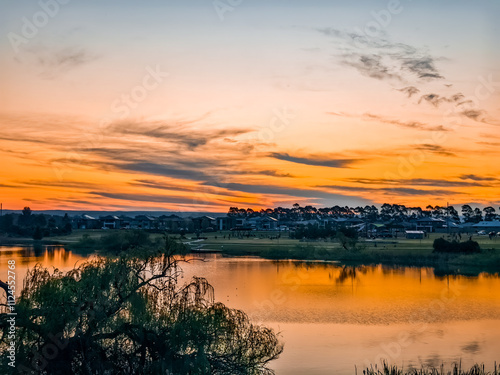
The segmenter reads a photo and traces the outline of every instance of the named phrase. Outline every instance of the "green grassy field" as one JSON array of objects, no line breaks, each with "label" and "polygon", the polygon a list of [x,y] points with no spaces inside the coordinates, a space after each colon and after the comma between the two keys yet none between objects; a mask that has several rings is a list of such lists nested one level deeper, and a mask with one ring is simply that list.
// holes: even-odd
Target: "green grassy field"
[{"label": "green grassy field", "polygon": [[[282,249],[292,248],[298,245],[305,245],[322,248],[329,250],[341,249],[340,244],[336,241],[314,241],[302,242],[298,240],[288,238],[288,233],[281,232],[281,238],[275,239],[279,232],[252,232],[256,237],[245,238],[238,238],[233,235],[228,239],[230,232],[224,232],[222,233],[215,233],[203,234],[209,239],[196,243],[192,243],[193,248],[200,244],[202,249],[216,251],[233,251],[250,254],[255,253],[259,253],[263,247],[284,248]],[[439,237],[447,238],[446,234],[431,233],[428,238],[421,240],[410,240],[402,237],[385,239],[369,240],[360,240],[359,245],[367,250],[375,250],[378,252],[390,254],[399,254],[404,253],[410,255],[428,255],[432,253],[434,240]],[[474,235],[473,240],[478,242],[483,249],[495,249],[500,250],[500,236],[491,240],[486,236],[478,236]],[[462,240],[468,239],[467,235],[463,235]]]},{"label": "green grassy field", "polygon": [[[173,236],[180,239],[191,249],[203,252],[219,252],[226,256],[256,256],[271,259],[290,259],[310,261],[338,261],[345,264],[374,264],[378,263],[411,266],[431,266],[441,269],[445,272],[452,272],[477,273],[481,271],[500,272],[500,237],[491,239],[487,236],[472,235],[472,239],[480,244],[482,250],[481,254],[465,255],[433,254],[433,241],[439,237],[449,238],[447,234],[431,233],[429,237],[421,240],[410,240],[403,237],[371,240],[360,239],[357,245],[358,251],[346,251],[336,240],[320,241],[301,241],[289,238],[287,232],[282,232],[278,239],[279,232],[264,231],[260,232],[254,231],[250,237],[237,237],[234,232],[224,232],[206,233],[202,235],[203,239],[198,239],[193,235],[187,235],[181,239],[179,235]],[[92,239],[98,240],[104,235],[119,231],[111,230],[75,230],[72,234],[47,238],[42,241],[46,244],[60,244],[75,248],[84,235],[88,236]],[[19,243],[31,244],[34,240],[27,239],[10,239]],[[461,240],[467,240],[469,236],[463,235]],[[153,238],[163,234],[152,234]]]},{"label": "green grassy field", "polygon": [[[445,273],[455,273],[476,274],[482,271],[495,273],[500,271],[500,238],[494,238],[490,240],[488,236],[475,236],[471,238],[481,244],[482,254],[465,255],[455,254],[433,254],[433,243],[436,238],[443,237],[447,239],[449,235],[434,233],[422,240],[411,240],[404,238],[395,238],[371,240],[360,239],[357,251],[346,251],[336,240],[322,241],[301,241],[288,238],[288,234],[282,233],[281,238],[276,238],[279,233],[267,232],[252,232],[256,236],[239,238],[233,236],[229,239],[230,232],[204,235],[207,239],[198,241],[194,239],[186,241],[190,247],[202,251],[216,251],[228,256],[256,256],[271,259],[290,259],[310,261],[337,261],[344,264],[387,264],[407,266],[427,266],[434,267]],[[463,241],[468,240],[469,236],[462,236]]]}]

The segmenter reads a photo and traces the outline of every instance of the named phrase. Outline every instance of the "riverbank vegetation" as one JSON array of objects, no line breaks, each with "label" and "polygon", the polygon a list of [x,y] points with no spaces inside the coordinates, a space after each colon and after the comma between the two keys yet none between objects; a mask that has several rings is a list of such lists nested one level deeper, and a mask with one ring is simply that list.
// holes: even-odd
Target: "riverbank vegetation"
[{"label": "riverbank vegetation", "polygon": [[484,365],[475,364],[470,369],[462,369],[461,363],[455,364],[449,369],[445,369],[444,365],[438,368],[426,368],[416,369],[412,368],[404,370],[395,366],[391,366],[386,363],[385,362],[381,368],[374,367],[366,368],[363,372],[364,375],[498,375],[497,365],[495,362],[493,371],[486,371]]},{"label": "riverbank vegetation", "polygon": [[[267,363],[277,358],[284,348],[273,330],[252,324],[245,313],[215,302],[213,289],[204,278],[195,278],[186,285],[179,285],[181,271],[179,260],[173,255],[184,252],[184,245],[167,237],[163,238],[163,246],[154,238],[153,245],[131,233],[124,237],[102,239],[112,254],[106,257],[97,257],[66,273],[56,270],[52,272],[39,266],[29,271],[16,306],[16,373],[80,374],[272,374]],[[8,315],[0,314],[1,373],[10,373],[12,369],[8,367]],[[134,241],[139,241],[141,246],[129,245]],[[114,241],[116,247],[109,245]],[[118,242],[125,239],[128,243]]]},{"label": "riverbank vegetation", "polygon": [[[500,271],[500,238],[491,239],[487,236],[473,236],[463,243],[469,243],[473,249],[480,248],[480,252],[474,251],[445,252],[435,251],[434,243],[456,244],[456,237],[434,233],[423,239],[392,238],[388,239],[364,239],[339,231],[334,238],[318,240],[299,240],[288,237],[286,233],[269,231],[255,232],[249,237],[239,237],[230,231],[207,234],[202,239],[195,236],[171,237],[186,244],[186,251],[209,252],[217,252],[227,256],[254,256],[276,260],[333,261],[349,265],[380,264],[401,266],[434,267],[444,273],[455,273],[476,274],[483,272],[495,273]],[[131,248],[138,248],[140,244],[147,246],[157,246],[163,235],[139,230],[79,230],[65,236],[54,237],[52,241],[64,245],[67,249],[82,253],[95,252],[99,254],[112,254],[116,251],[127,251]]]}]

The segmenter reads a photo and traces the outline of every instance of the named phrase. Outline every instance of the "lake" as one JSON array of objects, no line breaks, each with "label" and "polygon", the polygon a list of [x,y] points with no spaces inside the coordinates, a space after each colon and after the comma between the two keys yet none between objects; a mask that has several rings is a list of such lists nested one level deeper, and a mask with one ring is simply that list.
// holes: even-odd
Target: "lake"
[{"label": "lake", "polygon": [[[285,346],[284,354],[270,366],[279,374],[355,374],[355,365],[361,375],[364,364],[380,362],[381,358],[401,366],[448,365],[461,360],[463,367],[483,361],[490,370],[499,359],[500,315],[500,279],[498,275],[481,274],[475,277],[436,275],[431,268],[388,267],[380,266],[344,267],[335,263],[306,263],[287,261],[278,262],[252,258],[225,258],[219,255],[205,255],[190,258],[189,262],[181,264],[184,272],[182,281],[187,281],[194,275],[207,278],[215,289],[215,298],[230,307],[244,310],[254,322],[269,326],[280,332]],[[48,267],[54,266],[62,270],[69,270],[89,256],[76,254],[56,246],[35,250],[31,248],[10,246],[0,248],[1,279],[6,280],[7,260],[15,259],[18,285],[28,269],[38,263]]]}]

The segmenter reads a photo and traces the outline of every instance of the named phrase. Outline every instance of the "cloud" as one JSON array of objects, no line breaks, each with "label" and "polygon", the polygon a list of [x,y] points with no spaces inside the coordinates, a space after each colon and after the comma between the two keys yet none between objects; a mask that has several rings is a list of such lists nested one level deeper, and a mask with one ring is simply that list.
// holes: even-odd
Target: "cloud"
[{"label": "cloud", "polygon": [[381,80],[390,79],[406,80],[416,76],[418,79],[427,81],[444,79],[443,75],[436,66],[436,59],[424,50],[415,47],[408,44],[397,42],[393,42],[386,38],[379,36],[372,36],[364,35],[354,32],[347,32],[332,28],[317,28],[316,31],[327,37],[331,38],[338,43],[338,49],[340,52],[340,59],[341,63],[355,68],[362,74],[372,78]]},{"label": "cloud", "polygon": [[60,181],[33,180],[28,180],[26,181],[19,181],[19,183],[27,186],[48,187],[50,188],[55,187],[59,187],[65,189],[70,189],[68,188],[77,189],[86,189],[95,188],[100,185],[84,181],[72,181],[68,180]]},{"label": "cloud", "polygon": [[[134,194],[118,193],[99,191],[94,191],[89,194],[102,197],[119,200],[129,201],[135,201],[155,203],[172,204],[194,204],[195,198],[186,197],[178,196],[158,195],[142,194]],[[196,205],[212,205],[218,202],[214,201],[216,200],[208,201],[205,196],[203,200],[196,200]]]},{"label": "cloud", "polygon": [[485,110],[469,109],[467,110],[463,110],[460,114],[475,121],[484,122],[485,122],[484,119]]},{"label": "cloud", "polygon": [[498,179],[494,177],[484,176],[480,176],[473,174],[464,174],[459,176],[460,179],[464,180],[483,181],[498,181]]},{"label": "cloud", "polygon": [[450,131],[441,125],[433,126],[416,121],[403,121],[390,119],[377,115],[369,113],[364,114],[364,118],[371,120],[378,120],[385,123],[390,124],[396,125],[402,127],[410,129],[426,131],[441,132]]},{"label": "cloud", "polygon": [[[422,95],[419,100],[418,103],[419,104],[423,101],[425,101],[433,105],[433,106],[437,107],[443,102],[455,103],[463,99],[464,95],[460,93],[455,94],[450,97],[445,97],[441,96],[438,94],[431,93],[431,94]],[[459,105],[464,103],[466,102],[464,102],[457,104]]]},{"label": "cloud", "polygon": [[289,173],[286,173],[274,170],[243,170],[239,171],[231,171],[231,174],[236,175],[259,175],[275,177],[276,177],[292,178],[297,177]]},{"label": "cloud", "polygon": [[494,148],[500,147],[500,142],[486,142],[480,141],[482,142],[476,142],[477,144],[491,147],[496,147]]},{"label": "cloud", "polygon": [[[200,185],[194,185],[190,186],[182,185],[174,183],[167,183],[153,180],[143,179],[139,179],[129,183],[129,185],[133,186],[137,186],[143,188],[148,188],[160,190],[165,190],[175,192],[182,191],[186,192],[199,193],[201,189]],[[203,193],[218,194],[230,197],[247,198],[252,198],[251,196],[233,193],[225,189],[225,184],[218,184],[212,189],[208,189],[208,185],[204,185]],[[224,189],[224,191],[220,190]]]},{"label": "cloud", "polygon": [[[317,189],[303,189],[290,187],[267,185],[233,183],[225,184],[225,188],[235,191],[238,191],[255,194],[264,194],[281,195],[289,197],[320,199],[326,199],[332,201],[340,201],[345,202],[346,199],[354,200],[358,204],[372,204],[369,200],[362,198],[347,196],[339,194],[335,194]],[[214,186],[218,186],[208,182],[207,185]]]},{"label": "cloud", "polygon": [[420,150],[444,156],[456,156],[455,154],[447,150],[443,147],[438,145],[428,144],[422,144],[415,147],[419,150]]},{"label": "cloud", "polygon": [[435,65],[435,61],[431,56],[427,55],[422,57],[402,57],[402,67],[407,70],[415,74],[420,78],[429,79],[440,79],[444,78],[438,71]]},{"label": "cloud", "polygon": [[454,191],[447,190],[441,189],[434,189],[430,190],[410,188],[408,187],[391,187],[379,188],[365,187],[349,186],[327,185],[322,185],[317,187],[327,188],[335,190],[354,192],[362,192],[366,193],[381,192],[387,195],[395,194],[399,195],[410,196],[429,196],[427,195],[434,196],[438,195],[440,196],[444,196],[452,194],[461,194]]},{"label": "cloud", "polygon": [[440,106],[439,105],[442,101],[446,101],[446,98],[444,98],[437,94],[427,94],[422,96],[421,96],[418,102],[419,104],[423,101],[425,101],[431,104],[436,107]]},{"label": "cloud", "polygon": [[204,172],[198,169],[188,169],[167,164],[161,164],[148,161],[137,161],[139,162],[123,163],[118,163],[114,165],[123,170],[133,171],[143,173],[191,180],[195,180],[196,181],[210,179],[211,175]]},{"label": "cloud", "polygon": [[180,145],[192,150],[216,140],[228,142],[228,137],[235,137],[252,131],[254,129],[244,128],[214,129],[206,127],[202,130],[186,126],[192,125],[194,121],[181,121],[177,120],[170,123],[162,122],[135,122],[129,121],[117,123],[110,125],[107,130],[111,133],[125,135],[131,135],[155,139]]},{"label": "cloud", "polygon": [[91,52],[83,46],[67,46],[63,47],[46,45],[38,42],[38,44],[30,44],[30,47],[26,49],[25,53],[20,56],[16,57],[17,61],[23,64],[27,64],[35,66],[39,69],[39,73],[42,78],[51,79],[55,78],[60,75],[67,72],[96,60],[99,56]]},{"label": "cloud", "polygon": [[398,180],[392,179],[379,179],[357,178],[351,178],[344,180],[348,182],[366,185],[392,185],[415,186],[424,186],[447,187],[475,187],[490,186],[483,183],[477,182],[463,181],[439,179],[424,179],[420,178],[412,179],[402,179]]},{"label": "cloud", "polygon": [[382,56],[374,54],[370,55],[360,54],[352,54],[349,59],[345,59],[343,62],[344,64],[355,68],[362,74],[369,77],[381,80],[390,79],[395,79],[402,80],[401,76],[391,71],[390,67],[382,62]]},{"label": "cloud", "polygon": [[296,156],[292,156],[287,153],[279,153],[275,152],[268,155],[269,157],[277,159],[294,163],[315,166],[335,168],[347,168],[351,165],[359,161],[355,159],[340,159],[336,158],[326,155],[310,155],[302,157]]},{"label": "cloud", "polygon": [[420,91],[419,89],[413,86],[409,86],[401,89],[398,89],[398,91],[400,91],[406,94],[407,94],[408,98],[410,98],[414,95],[419,93]]}]

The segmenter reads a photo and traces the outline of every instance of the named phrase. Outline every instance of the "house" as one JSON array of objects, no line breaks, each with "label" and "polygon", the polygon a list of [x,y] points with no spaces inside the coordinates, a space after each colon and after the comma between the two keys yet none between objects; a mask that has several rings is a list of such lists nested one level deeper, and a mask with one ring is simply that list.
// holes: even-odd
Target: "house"
[{"label": "house", "polygon": [[317,219],[312,219],[308,220],[303,220],[297,221],[295,222],[295,226],[307,226],[312,225],[310,226],[315,226],[319,227],[322,222]]},{"label": "house", "polygon": [[133,218],[127,216],[121,215],[120,217],[119,215],[120,221],[120,228],[129,229],[132,227],[132,224],[134,220]]},{"label": "house", "polygon": [[225,230],[229,230],[235,227],[236,227],[236,218],[229,216],[225,216],[227,217],[220,217],[216,218],[216,226],[217,230],[221,231]]},{"label": "house", "polygon": [[99,229],[101,228],[100,221],[89,215],[83,214],[78,216],[74,217],[73,222],[73,227],[76,229]]},{"label": "house", "polygon": [[238,217],[239,218],[235,218],[235,227],[246,227],[248,225],[247,220],[248,219],[244,218]]},{"label": "house", "polygon": [[145,215],[138,215],[133,219],[132,224],[131,222],[133,228],[144,229],[153,229],[157,227],[158,225],[158,220],[157,218]]},{"label": "house", "polygon": [[101,224],[101,228],[116,229],[120,228],[121,226],[121,219],[116,216],[109,215],[105,216],[101,216],[99,219]]},{"label": "house", "polygon": [[158,219],[158,224],[159,228],[165,230],[169,232],[177,232],[182,228],[184,228],[184,219],[176,215],[172,214],[170,215],[161,215]]},{"label": "house", "polygon": [[425,233],[424,231],[412,230],[407,230],[406,232],[405,230],[406,238],[409,239],[424,239],[425,235]]},{"label": "house", "polygon": [[443,228],[446,224],[446,220],[428,217],[425,218],[421,218],[414,221],[415,226],[415,230],[421,230],[427,232],[434,232],[439,228]]},{"label": "house", "polygon": [[194,218],[190,219],[192,220],[194,227],[195,230],[200,230],[204,231],[208,229],[212,230],[215,228],[216,224],[216,219],[212,217],[208,216],[202,216]]},{"label": "house", "polygon": [[278,226],[278,219],[268,216],[264,216],[266,217],[261,218],[259,225],[259,229],[266,230],[277,230]]},{"label": "house", "polygon": [[472,226],[473,227],[475,231],[479,231],[483,230],[488,233],[491,232],[499,232],[500,230],[500,221],[482,221]]}]

